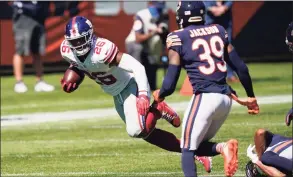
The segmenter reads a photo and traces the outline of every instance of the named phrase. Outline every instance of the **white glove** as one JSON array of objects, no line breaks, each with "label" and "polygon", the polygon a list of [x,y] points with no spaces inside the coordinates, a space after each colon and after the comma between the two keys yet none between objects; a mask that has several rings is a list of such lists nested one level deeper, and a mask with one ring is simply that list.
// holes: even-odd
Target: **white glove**
[{"label": "white glove", "polygon": [[256,163],[259,159],[259,158],[255,152],[254,153],[255,145],[252,146],[251,143],[247,149],[247,157],[251,159],[250,160],[254,163]]}]

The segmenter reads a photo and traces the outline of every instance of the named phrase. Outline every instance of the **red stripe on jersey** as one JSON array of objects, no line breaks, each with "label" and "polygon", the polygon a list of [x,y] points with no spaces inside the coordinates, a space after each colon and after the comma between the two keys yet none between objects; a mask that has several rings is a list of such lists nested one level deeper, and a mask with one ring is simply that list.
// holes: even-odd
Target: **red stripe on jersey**
[{"label": "red stripe on jersey", "polygon": [[113,43],[112,42],[111,49],[106,52],[106,56],[104,60],[105,61],[107,61],[110,57],[115,47],[115,44]]},{"label": "red stripe on jersey", "polygon": [[111,53],[110,57],[105,60],[106,65],[107,64],[111,63],[117,54],[118,53],[118,49],[117,46],[115,46],[113,51]]}]

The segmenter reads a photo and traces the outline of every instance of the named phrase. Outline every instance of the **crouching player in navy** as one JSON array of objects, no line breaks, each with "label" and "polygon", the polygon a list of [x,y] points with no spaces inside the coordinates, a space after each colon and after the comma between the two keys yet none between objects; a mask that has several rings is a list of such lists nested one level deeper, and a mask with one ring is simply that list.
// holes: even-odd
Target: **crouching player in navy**
[{"label": "crouching player in navy", "polygon": [[[255,146],[250,145],[247,149],[247,155],[250,159],[246,166],[246,177],[266,176],[264,175],[271,176],[292,176],[293,167],[292,156],[292,147],[293,137],[285,137],[280,135],[274,134],[272,132],[262,129],[258,129],[255,133],[254,140]],[[293,22],[291,22],[288,27],[286,31],[286,37],[285,41],[288,47],[290,52],[293,52]],[[285,122],[287,126],[290,126],[291,122],[293,118],[293,108],[291,108],[287,114],[285,118]]]},{"label": "crouching player in navy", "polygon": [[[182,67],[186,70],[193,88],[193,95],[184,115],[181,140],[182,157],[181,161],[183,172],[186,177],[193,177],[197,176],[196,167],[194,163],[194,155],[205,156],[214,156],[222,153],[224,160],[224,170],[226,176],[233,176],[237,170],[238,166],[238,141],[235,139],[231,139],[226,142],[216,143],[210,141],[216,134],[228,116],[232,103],[232,98],[243,105],[247,106],[249,114],[259,114],[259,108],[253,90],[251,78],[247,67],[243,61],[236,58],[229,58],[227,47],[229,45],[227,33],[223,27],[219,25],[204,25],[204,21],[205,7],[202,1],[179,1],[177,8],[177,12],[176,19],[180,29],[169,34],[167,38],[167,43],[169,62],[168,70],[163,82],[162,88],[153,93],[154,99],[159,103],[174,92],[180,73]],[[227,69],[226,62],[236,71],[241,82],[246,91],[248,98],[246,101],[242,101],[237,98],[236,94],[226,82]]]},{"label": "crouching player in navy", "polygon": [[[292,150],[293,137],[285,137],[277,134],[273,134],[273,133],[267,130],[262,129],[258,129],[255,133],[254,140],[255,146],[250,145],[247,149],[247,156],[251,159],[246,166],[246,177],[255,177],[263,175],[274,177],[292,176]],[[292,117],[292,113],[290,116]]]}]

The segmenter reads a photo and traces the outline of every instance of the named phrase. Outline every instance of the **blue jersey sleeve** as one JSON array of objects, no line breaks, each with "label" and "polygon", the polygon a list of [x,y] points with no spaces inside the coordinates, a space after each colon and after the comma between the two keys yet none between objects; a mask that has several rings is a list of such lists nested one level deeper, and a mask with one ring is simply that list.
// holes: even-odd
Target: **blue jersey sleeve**
[{"label": "blue jersey sleeve", "polygon": [[219,30],[220,34],[221,37],[225,45],[228,45],[229,43],[229,36],[227,35],[229,35],[225,29],[223,29],[225,28],[220,25],[216,25]]},{"label": "blue jersey sleeve", "polygon": [[170,49],[176,51],[181,57],[182,49],[182,40],[179,34],[175,32],[171,32],[167,37],[166,41],[167,49],[170,50]]}]

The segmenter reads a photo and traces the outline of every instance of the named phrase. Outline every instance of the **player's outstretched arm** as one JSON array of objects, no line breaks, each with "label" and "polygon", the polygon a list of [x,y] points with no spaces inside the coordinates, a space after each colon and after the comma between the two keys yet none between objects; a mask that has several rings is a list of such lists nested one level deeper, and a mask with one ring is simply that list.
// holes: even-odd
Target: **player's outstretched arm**
[{"label": "player's outstretched arm", "polygon": [[277,169],[273,167],[265,165],[259,160],[255,163],[264,173],[266,173],[268,176],[273,177],[277,177],[275,176],[281,177],[285,177],[286,175]]},{"label": "player's outstretched arm", "polygon": [[115,60],[115,65],[129,72],[133,73],[138,86],[138,91],[141,92],[145,92],[146,96],[148,94],[147,91],[149,90],[148,81],[144,66],[134,58],[130,55],[125,53],[119,52],[116,57]]},{"label": "player's outstretched arm", "polygon": [[257,165],[260,169],[268,175],[273,177],[276,176],[284,176],[284,174],[275,168],[270,166],[268,166],[262,163],[262,162],[259,158],[257,154],[255,152],[255,146],[250,144],[247,149],[247,156],[252,162],[253,163]]},{"label": "player's outstretched arm", "polygon": [[227,46],[226,44],[224,52],[224,56],[225,60],[232,69],[236,72],[238,76],[240,81],[244,88],[248,97],[248,100],[246,101],[242,101],[238,99],[235,95],[232,96],[234,100],[235,100],[239,103],[248,107],[248,113],[251,114],[258,114],[259,112],[259,107],[255,98],[255,96],[254,92],[251,77],[248,68],[244,62],[244,61],[236,57],[234,58],[230,58],[228,52]]},{"label": "player's outstretched arm", "polygon": [[248,97],[255,97],[254,90],[253,92],[253,87],[251,77],[248,68],[244,62],[240,59],[238,57],[232,58],[229,57],[228,50],[226,46],[224,55],[225,60],[228,64],[228,65],[232,67],[232,69],[236,72],[238,76],[240,81],[244,88]]},{"label": "player's outstretched arm", "polygon": [[172,94],[175,90],[177,82],[179,78],[181,69],[180,58],[179,54],[175,51],[171,49],[169,49],[168,52],[169,63],[166,75],[163,82],[162,87],[161,89],[154,92],[154,97],[155,101],[160,101],[164,100],[164,98]]},{"label": "player's outstretched arm", "polygon": [[114,64],[119,67],[129,72],[133,73],[138,87],[138,94],[137,105],[138,111],[141,115],[145,116],[149,108],[150,103],[148,102],[150,101],[149,96],[149,86],[147,77],[144,66],[134,58],[130,55],[125,53],[119,52],[116,57],[115,60]]}]

